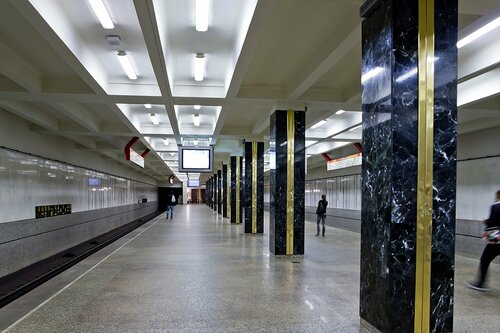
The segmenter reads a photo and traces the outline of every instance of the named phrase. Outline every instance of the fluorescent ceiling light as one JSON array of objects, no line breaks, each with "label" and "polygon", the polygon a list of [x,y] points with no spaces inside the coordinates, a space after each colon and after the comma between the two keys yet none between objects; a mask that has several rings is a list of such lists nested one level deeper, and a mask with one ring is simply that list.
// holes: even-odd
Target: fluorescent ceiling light
[{"label": "fluorescent ceiling light", "polygon": [[152,105],[150,104],[144,104],[144,107],[148,109],[151,109],[152,107]]},{"label": "fluorescent ceiling light", "polygon": [[339,115],[345,112],[345,110],[338,110],[338,111],[334,113],[338,115]]},{"label": "fluorescent ceiling light", "polygon": [[198,114],[194,114],[193,117],[193,122],[196,127],[199,127],[200,125],[200,115]]},{"label": "fluorescent ceiling light", "polygon": [[196,30],[202,32],[206,31],[208,30],[208,26],[209,14],[210,4],[209,0],[196,0]]},{"label": "fluorescent ceiling light", "polygon": [[159,125],[159,123],[160,123],[158,118],[156,114],[152,113],[151,112],[149,116],[154,125]]},{"label": "fluorescent ceiling light", "polygon": [[200,110],[201,108],[201,106],[199,105],[195,105],[193,106],[195,110]]},{"label": "fluorescent ceiling light", "polygon": [[195,72],[194,77],[195,81],[203,81],[204,77],[205,65],[205,57],[203,53],[197,53],[195,57]]},{"label": "fluorescent ceiling light", "polygon": [[317,128],[321,126],[327,122],[327,120],[322,120],[312,126],[311,129],[313,129]]},{"label": "fluorescent ceiling light", "polygon": [[137,79],[137,75],[134,70],[130,59],[128,55],[123,51],[119,51],[117,54],[119,60],[122,67],[129,79],[133,80]]},{"label": "fluorescent ceiling light", "polygon": [[496,28],[500,27],[500,17],[497,17],[497,18],[480,28],[463,38],[457,42],[457,48],[460,48],[470,43],[488,33]]},{"label": "fluorescent ceiling light", "polygon": [[353,131],[358,129],[363,125],[359,125],[354,127],[350,129],[349,130],[349,131]]},{"label": "fluorescent ceiling light", "polygon": [[383,68],[381,67],[376,67],[374,68],[362,75],[361,82],[362,83],[363,83],[379,74],[383,71]]},{"label": "fluorescent ceiling light", "polygon": [[163,141],[164,144],[168,146],[169,144],[169,140],[166,138],[164,138]]},{"label": "fluorescent ceiling light", "polygon": [[114,25],[108,11],[107,10],[102,0],[90,0],[88,1],[91,7],[101,24],[104,29],[113,29]]}]

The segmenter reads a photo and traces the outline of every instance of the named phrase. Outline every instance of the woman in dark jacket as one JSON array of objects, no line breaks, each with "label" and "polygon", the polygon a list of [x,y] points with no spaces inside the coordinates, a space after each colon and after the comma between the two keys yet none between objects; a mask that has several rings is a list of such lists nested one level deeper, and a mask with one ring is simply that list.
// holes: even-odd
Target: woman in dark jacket
[{"label": "woman in dark jacket", "polygon": [[320,220],[322,224],[322,235],[324,238],[325,234],[325,227],[326,209],[328,205],[328,201],[326,201],[326,196],[327,195],[323,194],[320,201],[318,202],[318,206],[316,211],[317,217],[317,232],[316,236],[319,236],[320,230]]}]

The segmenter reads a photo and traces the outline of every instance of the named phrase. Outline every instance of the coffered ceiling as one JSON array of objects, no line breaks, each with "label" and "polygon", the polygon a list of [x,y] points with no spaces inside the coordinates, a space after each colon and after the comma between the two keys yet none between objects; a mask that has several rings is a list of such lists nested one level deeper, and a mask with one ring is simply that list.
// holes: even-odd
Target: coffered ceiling
[{"label": "coffered ceiling", "polygon": [[[208,31],[196,31],[196,0],[102,0],[115,28],[104,29],[88,0],[4,0],[0,2],[0,112],[9,112],[30,123],[33,131],[74,140],[79,149],[92,150],[125,164],[123,148],[132,137],[139,136],[138,150],[148,148],[152,151],[147,157],[144,169],[128,164],[130,168],[164,182],[172,173],[185,180],[186,176],[176,171],[177,146],[183,144],[214,145],[216,164],[227,163],[230,155],[242,154],[242,139],[269,141],[269,114],[277,107],[307,108],[308,168],[324,165],[322,153],[338,156],[351,151],[354,143],[361,141],[361,81],[361,32],[359,10],[362,0],[209,0]],[[500,27],[459,50],[459,132],[466,133],[500,125]],[[459,37],[463,38],[500,15],[500,3],[495,0],[459,1]],[[138,79],[129,79],[116,56],[119,51],[128,56]],[[204,58],[203,81],[195,80],[195,57]],[[151,114],[155,115],[159,125],[153,123]]]}]

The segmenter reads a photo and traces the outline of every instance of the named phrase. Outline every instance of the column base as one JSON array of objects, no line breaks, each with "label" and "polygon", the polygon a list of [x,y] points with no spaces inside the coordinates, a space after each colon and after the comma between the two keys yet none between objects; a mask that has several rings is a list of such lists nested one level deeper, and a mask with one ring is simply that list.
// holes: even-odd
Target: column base
[{"label": "column base", "polygon": [[364,319],[360,317],[360,333],[381,333],[381,331],[376,328]]},{"label": "column base", "polygon": [[304,255],[272,255],[272,259],[273,258],[277,260],[302,260],[304,259]]}]

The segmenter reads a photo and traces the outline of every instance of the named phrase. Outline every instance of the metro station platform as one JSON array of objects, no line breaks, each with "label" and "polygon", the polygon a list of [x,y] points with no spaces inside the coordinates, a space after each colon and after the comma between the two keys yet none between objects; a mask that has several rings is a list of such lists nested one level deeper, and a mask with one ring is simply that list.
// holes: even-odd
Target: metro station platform
[{"label": "metro station platform", "polygon": [[[294,261],[273,259],[268,250],[268,222],[266,214],[265,235],[244,235],[242,225],[232,225],[204,205],[176,206],[174,221],[167,220],[161,215],[0,310],[0,331],[5,332],[360,332],[359,307],[359,261],[360,234],[328,227],[325,237],[314,237],[316,224],[306,222],[306,247],[304,259]],[[465,281],[473,278],[478,266],[478,259],[456,256],[454,332],[496,332],[500,324],[499,310],[500,306],[500,265],[494,264],[489,268],[491,292],[483,293],[466,288]]]}]

